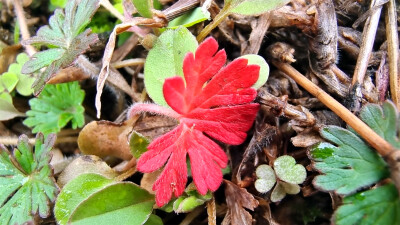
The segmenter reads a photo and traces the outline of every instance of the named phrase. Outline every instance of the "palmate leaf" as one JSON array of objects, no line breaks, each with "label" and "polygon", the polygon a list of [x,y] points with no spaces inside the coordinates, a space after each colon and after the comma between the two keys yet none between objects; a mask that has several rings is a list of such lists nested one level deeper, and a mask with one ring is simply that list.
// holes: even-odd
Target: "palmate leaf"
[{"label": "palmate leaf", "polygon": [[70,120],[72,124],[72,128],[82,127],[84,124],[84,107],[81,105],[84,99],[85,93],[84,91],[80,89],[79,83],[77,81],[73,82],[53,85],[46,85],[42,93],[36,98],[31,99],[29,102],[31,109],[26,113],[28,117],[23,123],[29,127],[33,127],[33,133],[41,132],[47,134],[54,132],[59,132]]},{"label": "palmate leaf", "polygon": [[50,134],[45,141],[43,135],[39,133],[36,138],[35,151],[28,143],[28,137],[24,135],[20,136],[17,147],[14,151],[12,156],[4,146],[0,146],[0,224],[4,225],[9,224],[23,224],[34,220],[34,216],[38,215],[43,218],[47,217],[50,213],[49,203],[54,201],[57,193],[58,189],[52,176],[52,170],[49,165],[50,158],[49,153],[55,141],[56,135]]},{"label": "palmate leaf", "polygon": [[83,31],[84,29],[99,6],[99,0],[72,0],[67,3],[64,11],[60,9],[56,9],[53,16],[50,17],[49,24],[40,28],[35,36],[30,39],[23,42],[25,44],[32,44],[45,45],[53,48],[33,54],[33,59],[24,64],[22,71],[23,73],[28,74],[35,72],[44,67],[47,67],[44,72],[40,73],[33,84],[34,92],[36,95],[42,90],[46,82],[60,69],[68,66],[81,54],[88,49],[90,44],[94,43],[98,39],[96,34],[92,34],[90,29]]}]

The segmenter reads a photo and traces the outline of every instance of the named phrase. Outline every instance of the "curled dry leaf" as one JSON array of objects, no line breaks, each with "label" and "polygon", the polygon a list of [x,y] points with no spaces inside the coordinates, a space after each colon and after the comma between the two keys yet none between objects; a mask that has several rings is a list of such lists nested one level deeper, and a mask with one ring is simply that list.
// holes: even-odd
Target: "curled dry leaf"
[{"label": "curled dry leaf", "polygon": [[258,205],[258,201],[254,197],[252,194],[248,193],[246,189],[239,187],[230,181],[224,180],[225,186],[225,192],[226,200],[228,208],[228,211],[222,223],[222,224],[243,225],[252,225],[252,217],[250,213],[244,208],[246,208],[253,211]]},{"label": "curled dry leaf", "polygon": [[101,157],[109,156],[113,156],[121,159],[128,160],[132,158],[132,154],[130,152],[130,148],[128,142],[128,135],[132,130],[133,125],[136,121],[138,117],[132,117],[132,118],[120,124],[115,123],[106,121],[94,121],[86,125],[82,130],[79,135],[78,140],[78,145],[82,153],[89,155],[95,155]]},{"label": "curled dry leaf", "polygon": [[58,186],[61,188],[70,181],[82,174],[89,173],[94,173],[99,174],[107,178],[111,179],[117,176],[118,174],[103,161],[99,157],[92,155],[85,155],[77,158],[68,165],[60,175],[57,181]]}]

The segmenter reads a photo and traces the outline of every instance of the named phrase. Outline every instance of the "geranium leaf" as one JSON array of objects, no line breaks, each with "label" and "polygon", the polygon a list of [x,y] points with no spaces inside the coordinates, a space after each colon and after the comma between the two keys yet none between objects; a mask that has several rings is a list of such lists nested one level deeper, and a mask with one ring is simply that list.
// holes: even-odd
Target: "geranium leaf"
[{"label": "geranium leaf", "polygon": [[334,218],[335,224],[341,225],[354,224],[361,224],[365,225],[374,224],[398,224],[400,220],[400,201],[396,187],[392,184],[387,184],[385,185],[371,190],[358,193],[344,198],[343,203],[336,211],[333,218]]},{"label": "geranium leaf", "polygon": [[23,42],[25,44],[36,44],[49,46],[53,48],[34,54],[31,60],[25,63],[22,69],[22,73],[29,74],[37,71],[42,68],[47,66],[44,72],[41,72],[36,79],[33,85],[35,94],[38,94],[43,88],[46,82],[60,69],[68,66],[81,54],[89,48],[89,45],[97,41],[97,34],[90,34],[90,29],[83,31],[84,29],[99,6],[99,0],[72,0],[67,3],[65,10],[56,9],[53,16],[50,17],[48,25],[42,27],[37,31],[37,35]]},{"label": "geranium leaf", "polygon": [[84,91],[80,89],[79,82],[74,82],[52,85],[48,84],[40,95],[36,98],[31,99],[29,102],[31,109],[26,113],[28,117],[23,123],[28,126],[33,128],[33,133],[42,132],[46,134],[53,132],[59,132],[70,120],[72,124],[72,128],[82,127],[84,124],[84,107],[81,105],[84,99],[85,93]]},{"label": "geranium leaf", "polygon": [[[189,154],[192,177],[199,193],[203,195],[209,191],[216,191],[222,182],[222,174],[221,169],[227,166],[227,156],[219,145],[213,141],[210,137],[228,144],[241,144],[245,139],[248,131],[251,127],[258,111],[259,105],[251,102],[256,98],[257,92],[252,86],[257,80],[259,75],[259,65],[248,65],[248,59],[236,59],[225,67],[226,55],[224,50],[218,51],[218,44],[214,38],[208,38],[199,46],[194,54],[190,52],[184,57],[182,70],[185,77],[177,76],[166,78],[163,84],[162,92],[166,102],[171,108],[162,107],[157,105],[140,103],[132,106],[128,115],[132,115],[144,111],[171,116],[180,121],[179,126],[164,135],[155,139],[148,147],[149,151],[145,152],[138,160],[137,169],[142,172],[151,172],[160,168],[166,164],[162,173],[154,184],[153,188],[156,192],[156,203],[161,206],[169,202],[173,193],[177,198],[183,193],[187,179],[186,159]],[[163,62],[158,62],[157,72],[159,74],[159,65]],[[165,74],[165,70],[161,70],[161,74]]]},{"label": "geranium leaf", "polygon": [[258,15],[263,13],[274,9],[284,5],[290,1],[288,0],[271,0],[267,1],[263,0],[225,0],[225,6],[226,4],[229,8],[230,13],[235,13],[243,15]]},{"label": "geranium leaf", "polygon": [[182,68],[183,64],[183,59],[188,52],[194,52],[198,45],[198,44],[194,36],[185,28],[182,27],[175,30],[168,30],[161,34],[157,40],[153,48],[149,52],[145,64],[144,71],[146,91],[155,103],[166,106],[166,103],[162,92],[165,79],[176,75],[183,76],[183,72]]},{"label": "geranium leaf", "polygon": [[377,104],[368,104],[360,110],[360,119],[362,120],[370,127],[379,135],[394,146],[400,149],[400,141],[398,136],[399,134],[398,130],[399,128],[399,115],[397,110],[393,103],[386,100],[381,106]]},{"label": "geranium leaf", "polygon": [[330,141],[337,146],[327,143],[321,143],[312,148],[310,155],[315,162],[314,167],[325,175],[318,175],[314,181],[314,185],[326,191],[335,191],[339,194],[351,194],[363,187],[368,186],[388,176],[389,172],[387,166],[380,156],[356,135],[348,130],[334,126],[327,126],[321,130],[321,135],[326,139]]},{"label": "geranium leaf", "polygon": [[28,143],[28,137],[24,135],[20,136],[17,147],[14,151],[14,155],[11,155],[7,149],[2,145],[0,148],[0,224],[23,224],[33,222],[34,216],[38,215],[43,218],[49,217],[50,211],[49,204],[54,201],[58,190],[56,186],[54,178],[52,176],[52,170],[49,165],[50,158],[49,153],[56,139],[55,135],[49,135],[45,141],[43,135],[39,133],[36,138],[35,151]]}]

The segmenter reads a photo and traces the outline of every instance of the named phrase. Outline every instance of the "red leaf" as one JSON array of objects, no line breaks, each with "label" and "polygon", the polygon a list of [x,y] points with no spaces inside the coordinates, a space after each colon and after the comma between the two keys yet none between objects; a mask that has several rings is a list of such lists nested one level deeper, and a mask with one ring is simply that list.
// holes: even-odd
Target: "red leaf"
[{"label": "red leaf", "polygon": [[216,191],[222,182],[222,175],[221,168],[226,167],[228,159],[221,147],[204,134],[225,143],[237,145],[242,143],[246,137],[246,133],[251,127],[258,111],[259,105],[255,103],[251,103],[255,98],[257,94],[256,90],[250,87],[257,81],[259,74],[259,65],[247,65],[247,59],[237,59],[223,68],[226,58],[225,50],[218,51],[218,45],[215,39],[208,37],[198,48],[195,54],[189,52],[184,59],[183,68],[185,80],[181,77],[174,77],[166,79],[163,88],[165,100],[172,109],[168,109],[152,104],[135,104],[130,110],[129,116],[141,111],[146,111],[175,117],[180,123],[178,127],[153,141],[148,147],[149,151],[142,155],[137,164],[137,169],[142,172],[151,172],[160,168],[166,164],[164,170],[154,184],[153,188],[156,192],[156,201],[159,206],[166,204],[171,198],[173,193],[177,198],[184,191],[187,180],[186,155],[189,155],[194,182],[200,194],[206,194],[208,190]]}]

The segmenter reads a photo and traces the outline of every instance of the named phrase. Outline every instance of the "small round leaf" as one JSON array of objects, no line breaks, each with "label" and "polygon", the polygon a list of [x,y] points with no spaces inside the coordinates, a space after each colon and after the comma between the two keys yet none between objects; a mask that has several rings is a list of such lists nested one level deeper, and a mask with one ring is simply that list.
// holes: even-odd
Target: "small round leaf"
[{"label": "small round leaf", "polygon": [[275,160],[274,164],[274,168],[277,175],[280,179],[286,182],[294,184],[299,184],[303,183],[306,177],[306,171],[303,165],[299,164],[296,164],[296,162],[294,158],[290,156],[286,155],[285,156],[281,156]]}]

